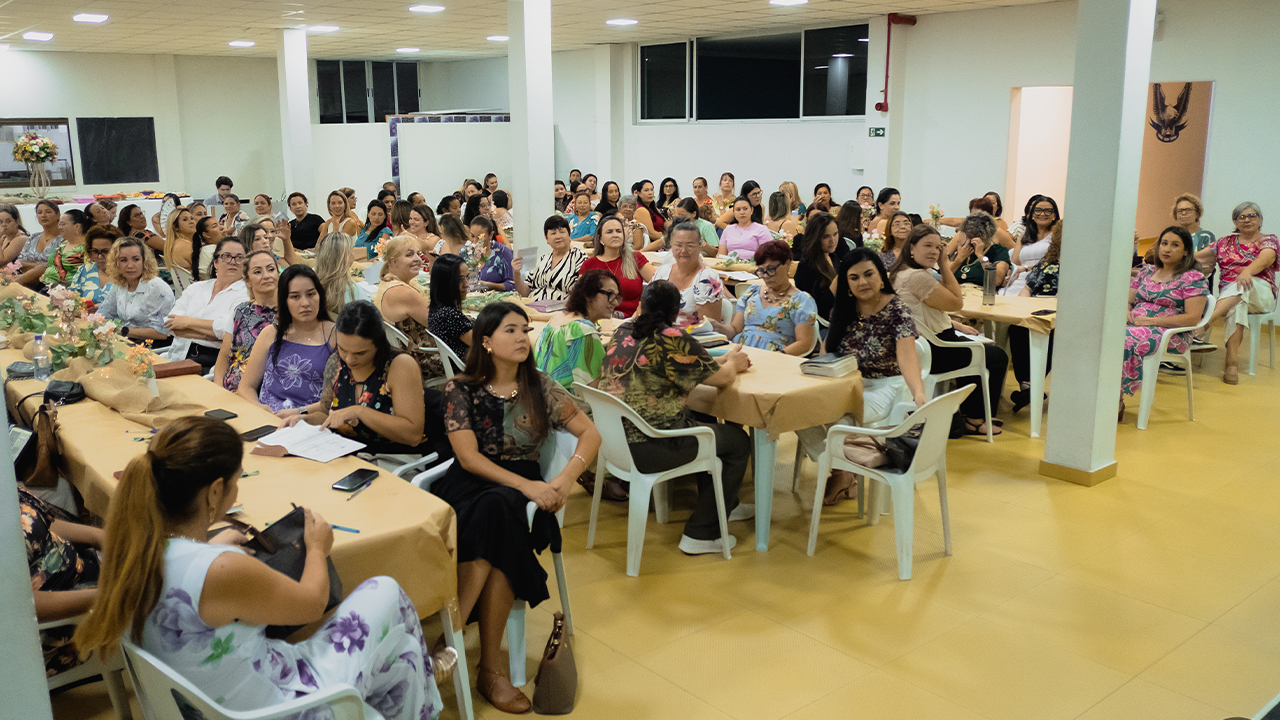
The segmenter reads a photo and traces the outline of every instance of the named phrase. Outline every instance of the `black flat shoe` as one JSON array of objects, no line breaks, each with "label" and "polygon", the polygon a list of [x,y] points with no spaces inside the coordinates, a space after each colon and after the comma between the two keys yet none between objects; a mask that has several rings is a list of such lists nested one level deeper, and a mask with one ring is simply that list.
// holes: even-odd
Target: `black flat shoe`
[{"label": "black flat shoe", "polygon": [[1010,399],[1013,406],[1011,411],[1015,414],[1029,405],[1030,394],[1028,390],[1019,390],[1011,392]]}]

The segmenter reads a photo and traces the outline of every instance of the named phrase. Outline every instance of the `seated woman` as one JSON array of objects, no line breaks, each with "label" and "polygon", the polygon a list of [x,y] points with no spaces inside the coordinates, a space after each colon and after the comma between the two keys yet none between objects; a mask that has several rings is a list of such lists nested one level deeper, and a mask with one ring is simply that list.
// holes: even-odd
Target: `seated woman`
[{"label": "seated woman", "polygon": [[737,303],[737,308],[730,326],[725,329],[725,333],[742,345],[799,356],[807,354],[816,346],[815,325],[817,306],[811,295],[795,287],[790,278],[791,249],[783,240],[773,240],[762,245],[755,253],[756,275],[763,280],[764,285],[749,285]]},{"label": "seated woman", "polygon": [[[330,587],[326,564],[334,539],[328,521],[306,509],[305,560],[301,578],[296,581],[237,548],[245,536],[229,529],[208,540],[208,529],[236,503],[245,445],[237,433],[223,421],[199,416],[177,418],[154,435],[146,452],[130,460],[111,499],[98,593],[93,610],[74,636],[80,652],[99,651],[110,657],[125,636],[230,710],[256,710],[307,696],[337,684],[351,685],[388,720],[418,720],[439,715],[442,706],[416,609],[391,577],[375,577],[357,586],[309,639],[296,643],[266,638],[267,625],[305,625],[323,618]],[[350,632],[353,621],[384,639],[379,643]]]},{"label": "seated woman", "polygon": [[[1157,350],[1163,328],[1194,326],[1202,318],[1210,290],[1206,279],[1196,268],[1194,237],[1183,227],[1175,225],[1165,229],[1160,235],[1155,248],[1158,265],[1143,265],[1131,282],[1126,328],[1118,420],[1123,421],[1125,396],[1135,395],[1141,387],[1143,360]],[[1189,351],[1189,333],[1181,333],[1170,338],[1167,349],[1169,353],[1184,354]]]},{"label": "seated woman", "polygon": [[352,277],[353,257],[353,241],[351,236],[341,233],[332,233],[321,238],[316,247],[316,258],[315,267],[316,273],[326,290],[327,304],[330,317],[336,317],[347,302],[370,299],[368,292],[357,284],[356,280]]},{"label": "seated woman", "polygon": [[188,287],[174,305],[169,316],[165,320],[165,329],[175,337],[168,354],[170,360],[192,359],[200,364],[205,373],[215,364],[223,335],[230,329],[235,307],[248,300],[247,290],[243,281],[243,264],[245,253],[239,241],[232,238],[225,238],[216,245],[210,279],[196,282]]},{"label": "seated woman", "polygon": [[771,233],[773,239],[780,239],[790,241],[799,231],[798,226],[792,215],[791,208],[787,194],[778,190],[770,195],[768,205],[768,214],[764,224]]},{"label": "seated woman", "polygon": [[897,188],[885,187],[877,195],[875,204],[876,214],[869,223],[870,231],[878,234],[886,238],[889,234],[891,219],[896,213],[900,212],[901,204],[901,196]]},{"label": "seated woman", "polygon": [[557,300],[566,301],[578,277],[586,256],[580,249],[572,245],[570,223],[561,215],[553,215],[544,220],[544,236],[552,253],[541,255],[535,268],[523,278],[526,292],[520,293],[535,301]]},{"label": "seated woman", "polygon": [[433,255],[437,257],[446,254],[452,254],[466,258],[474,250],[474,246],[471,242],[468,230],[457,217],[451,214],[447,214],[440,217],[439,227],[442,238],[432,250]]},{"label": "seated woman", "polygon": [[62,215],[58,205],[51,200],[43,199],[36,202],[35,213],[41,230],[29,235],[17,258],[20,263],[21,273],[17,279],[20,284],[30,288],[35,288],[41,284],[41,279],[48,267],[50,257],[59,250],[63,243],[60,226]]},{"label": "seated woman", "polygon": [[[277,224],[270,218],[260,217],[243,228],[238,236],[247,253],[256,252],[266,252],[272,255],[278,274],[290,265],[299,263],[300,259],[290,240],[290,226],[286,223]],[[283,257],[276,253],[275,247],[279,243],[283,248]],[[281,242],[277,243],[277,236]]]},{"label": "seated woman", "polygon": [[[890,271],[890,279],[894,289],[909,309],[916,328],[926,330],[941,341],[958,342],[966,340],[957,333],[978,335],[976,328],[952,320],[946,313],[962,310],[964,304],[963,295],[943,249],[943,241],[935,227],[921,224],[914,228],[902,249],[900,258]],[[1004,351],[992,344],[984,344],[983,348],[988,376],[989,401],[994,425],[1001,424],[995,420],[1008,366],[1008,357]],[[971,349],[932,344],[930,373],[941,374],[968,366],[971,360]],[[971,435],[986,435],[984,402],[979,390],[971,393],[961,405],[960,412],[966,419],[965,433]],[[958,385],[977,385],[979,377],[959,378]],[[1000,427],[992,427],[992,435],[1002,434]],[[935,270],[942,277],[940,282],[934,275]]]},{"label": "seated woman", "polygon": [[556,382],[572,393],[574,381],[589,384],[599,377],[605,353],[598,325],[601,320],[611,318],[621,296],[616,278],[605,270],[592,270],[584,273],[571,291],[563,312],[553,314],[551,319],[539,335],[534,352],[538,368]]},{"label": "seated woman", "polygon": [[324,287],[313,270],[304,265],[289,266],[280,277],[277,293],[278,316],[275,324],[266,327],[261,331],[243,371],[237,394],[272,411],[282,418],[318,411],[323,384],[324,367],[334,350],[333,324],[328,314]]},{"label": "seated woman", "polygon": [[[472,241],[475,247],[475,253],[472,259],[478,263],[478,286],[485,290],[512,291],[517,289],[517,273],[513,265],[513,253],[510,247],[495,241],[496,226],[492,220],[483,216],[477,216],[469,224]],[[518,284],[525,283],[521,277]]]},{"label": "seated woman", "polygon": [[[505,677],[501,643],[514,597],[534,606],[548,598],[547,574],[533,554],[547,548],[560,551],[560,532],[554,515],[564,504],[577,476],[591,466],[601,441],[598,432],[561,386],[536,369],[530,342],[528,317],[520,306],[500,301],[484,307],[476,322],[477,350],[468,356],[466,371],[446,384],[445,426],[457,460],[430,490],[454,508],[457,515],[458,602],[463,618],[480,622],[480,654],[477,690],[502,712],[522,713],[530,709],[530,700]],[[543,479],[539,465],[541,446],[552,430],[567,430],[577,438],[577,445],[565,468],[555,477]],[[526,508],[530,500],[537,505],[531,528]]]},{"label": "seated woman", "polygon": [[[764,210],[762,206],[763,198],[763,190],[755,180],[748,180],[743,185],[739,197],[747,199],[751,212],[751,222],[763,225],[764,217]],[[733,207],[739,198],[733,198],[730,204],[728,210],[721,214],[715,223],[717,227],[724,230],[738,222],[737,216],[733,211]]]},{"label": "seated woman", "polygon": [[894,212],[890,217],[888,225],[889,231],[883,238],[879,256],[882,264],[887,268],[896,263],[900,249],[905,243],[914,225],[909,215],[902,212]]},{"label": "seated woman", "polygon": [[[863,222],[861,205],[855,199],[846,202],[840,207],[840,212],[836,215],[840,238],[841,254],[854,247],[860,247],[864,245],[862,228]],[[892,222],[890,226],[892,236]]]},{"label": "seated woman", "polygon": [[231,392],[237,392],[244,367],[248,360],[253,347],[262,330],[277,321],[278,288],[279,274],[276,268],[276,259],[269,251],[257,250],[249,253],[246,258],[247,277],[246,282],[250,300],[235,307],[231,329],[223,335],[222,343],[214,369],[213,381]]},{"label": "seated woman", "polygon": [[[148,229],[146,215],[136,203],[124,207],[119,216],[118,226],[123,236],[135,236],[151,244],[159,239]],[[159,241],[159,246],[163,248],[163,241]]]},{"label": "seated woman", "polygon": [[647,227],[636,219],[636,212],[638,208],[638,202],[633,194],[619,198],[617,210],[614,214],[622,219],[624,224],[624,233],[633,251],[641,252],[653,242],[662,240],[661,234],[651,234]]},{"label": "seated woman", "polygon": [[[985,212],[991,215],[996,225],[996,231],[994,237],[996,243],[1007,248],[1013,253],[1016,243],[1005,220],[1001,217],[1003,210],[999,195],[993,192],[978,198],[970,199],[968,206],[968,211],[970,215],[976,212]],[[940,226],[946,226],[958,228],[962,225],[964,218],[941,217],[936,223]],[[1028,265],[1034,265],[1037,259],[1029,260]]]},{"label": "seated woman", "polygon": [[[701,254],[708,257],[714,257],[718,253],[719,235],[714,224],[700,217],[700,206],[695,198],[683,198],[672,207],[670,221],[674,223],[690,222],[694,224],[699,231],[702,244],[700,250]],[[698,187],[696,181],[694,187]]]},{"label": "seated woman", "polygon": [[1026,275],[1029,270],[1037,265],[1047,252],[1052,241],[1052,229],[1060,218],[1056,202],[1047,196],[1035,195],[1028,204],[1029,214],[1023,220],[1016,238],[1011,240],[1012,246],[1010,253],[1010,276],[999,291],[1001,295],[1018,296],[1026,283]]},{"label": "seated woman", "polygon": [[352,217],[349,213],[349,206],[346,196],[339,190],[330,191],[325,204],[329,212],[329,217],[321,223],[318,229],[317,245],[319,240],[333,233],[344,233],[354,236],[359,233],[360,225],[358,219]]},{"label": "seated woman", "polygon": [[197,219],[187,208],[176,207],[169,215],[165,223],[165,238],[163,258],[167,267],[179,267],[188,272],[192,272],[192,240],[197,228]]},{"label": "seated woman", "polygon": [[[1062,221],[1058,220],[1050,231],[1051,242],[1043,258],[1027,272],[1025,284],[1019,295],[1026,297],[1052,297],[1057,295],[1062,232]],[[1023,327],[1010,325],[1008,336],[1011,360],[1019,389],[1011,394],[1014,414],[1030,403],[1030,357],[1029,330]],[[1046,375],[1051,371],[1054,334],[1051,330],[1049,337],[1046,364]]]},{"label": "seated woman", "polygon": [[818,316],[829,322],[834,301],[833,289],[835,285],[836,270],[842,257],[847,251],[842,252],[839,224],[835,218],[825,212],[818,212],[806,225],[804,234],[797,241],[793,249],[793,257],[799,253],[798,263],[794,279],[795,286],[812,297],[816,305]]},{"label": "seated woman", "polygon": [[67,287],[100,307],[105,299],[110,285],[106,272],[108,256],[115,241],[122,236],[114,226],[106,225],[96,225],[89,230],[85,237],[85,255],[86,261],[74,275],[67,281]]},{"label": "seated woman", "polygon": [[441,240],[439,229],[436,218],[432,210],[424,202],[414,206],[410,211],[406,232],[418,239],[419,251],[425,255],[431,252]]},{"label": "seated woman", "polygon": [[[393,237],[385,246],[378,289],[372,300],[386,322],[392,325],[409,339],[408,353],[417,363],[425,381],[445,377],[440,354],[434,351],[435,343],[428,333],[429,304],[417,279],[423,264],[414,238],[407,236]],[[436,267],[447,257],[458,258],[455,254],[436,260]],[[462,262],[458,260],[448,260],[446,264]]]},{"label": "seated woman", "polygon": [[665,226],[665,219],[657,206],[655,199],[655,189],[652,182],[646,179],[632,185],[632,194],[635,199],[637,207],[634,214],[634,218],[637,223],[645,228],[646,235],[650,239],[661,237]]},{"label": "seated woman", "polygon": [[390,239],[391,231],[387,223],[387,213],[384,204],[377,200],[370,202],[367,208],[366,220],[355,241],[355,249],[364,251],[366,258],[377,258],[376,245],[385,238]]},{"label": "seated woman", "polygon": [[638,308],[641,291],[645,283],[653,280],[655,269],[644,255],[635,253],[626,239],[626,229],[623,219],[616,215],[606,216],[598,225],[594,241],[594,254],[585,260],[579,273],[595,269],[607,270],[617,279],[622,293],[622,300],[615,311],[615,316],[630,317]]},{"label": "seated woman", "polygon": [[[220,241],[225,237],[238,238],[238,233],[227,233],[226,228],[216,218],[210,217],[197,219],[196,230],[192,237],[191,246],[192,256],[198,258],[197,264],[192,270],[192,280],[197,281],[209,277],[210,269],[212,265],[214,251]],[[248,227],[246,222],[241,228]]]},{"label": "seated woman", "polygon": [[446,255],[438,259],[431,273],[430,296],[430,309],[428,317],[428,330],[443,342],[466,364],[473,343],[472,322],[461,310],[461,304],[467,295],[469,268],[460,256]]},{"label": "seated woman", "polygon": [[672,261],[659,266],[653,276],[653,280],[665,280],[673,283],[681,293],[681,306],[676,325],[683,329],[701,324],[706,318],[718,323],[722,317],[721,300],[724,288],[718,272],[704,265],[700,251],[702,240],[697,227],[691,221],[673,220],[669,229],[671,242]]},{"label": "seated woman", "polygon": [[166,320],[175,304],[173,292],[169,285],[158,277],[158,268],[154,255],[143,239],[128,237],[116,241],[107,256],[105,274],[110,285],[99,312],[107,319],[116,322],[120,336],[139,342],[150,340],[156,346],[168,344],[171,337],[165,327]]},{"label": "seated woman", "polygon": [[[697,340],[675,326],[680,306],[680,291],[668,281],[654,281],[644,291],[641,314],[617,329],[607,353],[598,387],[621,399],[657,430],[679,429],[701,425],[712,428],[716,437],[716,454],[721,461],[724,508],[730,520],[745,520],[754,516],[754,505],[739,504],[738,494],[751,452],[751,442],[745,431],[735,424],[696,421],[687,406],[688,394],[700,383],[719,388],[730,387],[737,375],[750,368],[750,359],[736,347],[724,355],[713,359]],[[734,536],[722,538],[709,474],[697,475],[698,505],[685,525],[678,548],[687,554],[721,553],[725,542],[731,548],[737,543]],[[692,461],[698,453],[697,441],[691,437],[657,439],[648,437],[631,425],[625,426],[633,460],[640,472],[655,473]]]},{"label": "seated woman", "polygon": [[741,196],[735,201],[731,211],[734,222],[725,227],[720,239],[718,254],[724,256],[732,252],[742,257],[752,256],[760,246],[772,240],[772,235],[766,227],[752,218],[752,206],[747,196]]},{"label": "seated woman", "polygon": [[600,213],[592,211],[590,193],[580,189],[573,197],[572,212],[567,218],[567,222],[570,229],[570,239],[583,240],[589,240],[595,233],[596,227],[601,217]]},{"label": "seated woman", "polygon": [[86,233],[94,226],[93,220],[79,210],[73,209],[63,213],[58,226],[61,233],[62,243],[49,257],[48,264],[41,278],[42,284],[46,287],[65,285],[78,271],[84,262],[85,240]]},{"label": "seated woman", "polygon": [[967,217],[954,237],[949,241],[946,250],[951,260],[950,266],[960,284],[972,284],[980,287],[984,284],[985,264],[995,265],[995,281],[997,289],[1003,284],[1009,270],[1009,250],[993,242],[996,226],[990,215],[984,212],[977,212]]}]

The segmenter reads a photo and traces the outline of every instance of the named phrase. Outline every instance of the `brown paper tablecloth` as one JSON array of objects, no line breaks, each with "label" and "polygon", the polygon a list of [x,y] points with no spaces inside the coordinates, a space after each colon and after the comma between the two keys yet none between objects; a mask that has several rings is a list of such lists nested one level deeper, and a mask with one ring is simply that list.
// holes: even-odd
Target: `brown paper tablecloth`
[{"label": "brown paper tablecloth", "polygon": [[[291,511],[290,502],[316,510],[331,523],[361,530],[358,535],[336,530],[332,557],[348,592],[369,577],[388,574],[399,582],[423,617],[438,610],[456,596],[456,517],[450,506],[386,471],[354,500],[347,502],[348,494],[332,490],[331,484],[356,469],[372,467],[355,457],[345,457],[323,464],[295,457],[273,458],[248,454],[254,444],[245,443],[244,471],[259,474],[239,480],[239,502],[244,508],[241,519],[259,528]],[[144,451],[151,430],[90,399],[59,409],[60,438],[69,480],[80,490],[90,511],[104,516],[116,483],[114,472],[122,471],[131,459]],[[278,422],[275,416],[202,378],[186,376],[157,380],[158,385],[169,384],[201,409],[226,409],[239,415],[228,423],[239,432]],[[43,388],[43,381],[23,380],[6,384],[6,403],[11,412],[20,399]],[[0,370],[22,359],[20,350],[0,350]],[[24,402],[22,418],[30,418],[40,401],[39,395]]]},{"label": "brown paper tablecloth", "polygon": [[862,413],[862,378],[858,371],[840,378],[830,379],[805,376],[800,371],[801,358],[753,348],[743,348],[752,360],[752,368],[746,373],[739,375],[733,385],[722,390],[703,385],[696,387],[688,398],[688,406],[693,410],[754,428],[764,428],[774,441],[783,433],[837,421],[846,413],[858,416]]},{"label": "brown paper tablecloth", "polygon": [[[1056,298],[1049,297],[1037,298],[1014,296],[996,296],[994,305],[988,306],[982,305],[982,290],[974,286],[965,286],[963,290],[964,298],[964,307],[957,314],[966,318],[995,321],[1020,326],[1041,334],[1047,334],[1053,330],[1056,324]],[[1040,310],[1054,310],[1055,314],[1039,316],[1030,313]]]}]

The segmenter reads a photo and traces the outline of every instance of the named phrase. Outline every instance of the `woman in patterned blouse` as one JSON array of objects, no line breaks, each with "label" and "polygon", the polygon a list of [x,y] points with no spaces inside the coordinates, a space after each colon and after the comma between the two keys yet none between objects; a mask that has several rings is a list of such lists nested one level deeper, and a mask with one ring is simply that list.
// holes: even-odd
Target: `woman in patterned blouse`
[{"label": "woman in patterned blouse", "polygon": [[238,390],[241,376],[257,338],[264,328],[274,324],[277,318],[278,286],[279,274],[276,267],[276,258],[270,251],[258,250],[250,253],[246,259],[246,279],[250,300],[235,307],[231,332],[224,333],[222,344],[214,370],[214,382],[233,392]]},{"label": "woman in patterned blouse", "polygon": [[517,287],[521,294],[535,300],[566,300],[576,281],[586,256],[581,250],[573,246],[570,237],[570,223],[561,215],[552,215],[544,221],[544,235],[551,252],[540,257],[535,268],[524,278],[524,288]]},{"label": "woman in patterned blouse", "polygon": [[811,295],[795,287],[789,272],[793,252],[784,240],[772,240],[761,245],[753,255],[757,266],[756,274],[765,282],[763,286],[750,285],[737,303],[737,309],[730,328],[737,342],[748,346],[795,355],[806,355],[815,347],[817,304]]}]

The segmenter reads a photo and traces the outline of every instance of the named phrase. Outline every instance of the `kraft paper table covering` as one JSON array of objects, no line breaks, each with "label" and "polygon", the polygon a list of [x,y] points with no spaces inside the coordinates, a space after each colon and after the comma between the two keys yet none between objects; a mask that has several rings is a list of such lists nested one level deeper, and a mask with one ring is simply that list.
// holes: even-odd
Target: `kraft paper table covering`
[{"label": "kraft paper table covering", "polygon": [[[259,528],[285,515],[294,503],[317,510],[329,522],[361,530],[357,535],[336,530],[332,557],[348,592],[369,577],[386,574],[397,579],[422,616],[435,612],[456,596],[456,516],[446,503],[384,470],[371,486],[349,503],[346,494],[330,489],[331,484],[354,470],[372,466],[351,456],[323,464],[295,457],[273,458],[248,454],[254,444],[245,443],[244,472],[259,474],[239,480],[239,502],[245,508],[239,517]],[[147,444],[134,438],[150,438],[149,430],[91,399],[59,408],[60,439],[70,481],[80,490],[90,511],[104,516],[116,482],[114,472],[122,471],[131,459],[144,451]],[[228,423],[240,433],[279,420],[273,415],[197,376],[158,379],[157,385],[170,384],[203,410],[222,408],[238,414]],[[43,381],[23,380],[6,384],[6,402],[11,411],[18,400],[43,388]],[[0,350],[0,369],[22,359],[19,350]],[[29,417],[39,403],[38,395],[24,403],[23,417]]]},{"label": "kraft paper table covering", "polygon": [[1047,334],[1055,328],[1057,315],[1035,316],[1030,313],[1041,310],[1057,310],[1056,298],[1049,297],[1039,298],[1016,296],[996,296],[994,305],[988,306],[982,305],[982,293],[980,288],[969,286],[964,289],[964,306],[957,314],[967,318],[996,321],[1024,327],[1039,334]]},{"label": "kraft paper table covering", "polygon": [[783,433],[837,421],[845,414],[860,416],[862,411],[862,379],[859,372],[833,379],[804,376],[800,370],[801,358],[754,348],[743,348],[753,363],[751,369],[737,377],[733,385],[722,390],[704,385],[697,386],[689,395],[688,406],[693,410],[751,427],[765,429],[770,439],[775,440]]}]

